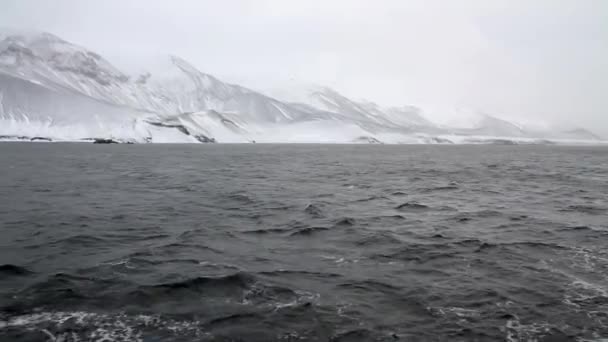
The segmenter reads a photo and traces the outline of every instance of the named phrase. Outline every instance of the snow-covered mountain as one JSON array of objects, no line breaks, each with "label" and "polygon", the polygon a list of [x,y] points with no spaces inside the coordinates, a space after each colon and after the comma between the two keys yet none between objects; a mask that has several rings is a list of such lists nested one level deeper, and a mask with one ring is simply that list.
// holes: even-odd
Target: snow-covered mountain
[{"label": "snow-covered mountain", "polygon": [[84,95],[96,100],[130,108],[138,111],[173,114],[204,110],[215,110],[233,112],[247,110],[257,120],[277,122],[293,119],[281,103],[242,87],[222,82],[210,75],[202,73],[182,59],[174,56],[169,57],[174,70],[171,74],[164,73],[161,77],[148,73],[133,79],[115,68],[101,56],[84,48],[76,46],[48,33],[31,35],[14,35],[6,37],[0,42],[0,70],[7,75],[47,87],[54,90],[62,90]]},{"label": "snow-covered mountain", "polygon": [[526,132],[519,125],[488,115],[482,114],[480,118],[474,126],[470,128],[453,129],[456,133],[464,135],[495,136],[508,137],[526,137]]},{"label": "snow-covered mountain", "polygon": [[[509,121],[478,111],[465,108],[445,108],[433,106],[429,108],[425,108],[409,105],[398,107],[383,107],[373,102],[365,100],[354,101],[328,87],[311,85],[309,86],[292,84],[288,87],[270,89],[269,93],[279,99],[289,102],[303,103],[314,108],[332,112],[345,113],[352,117],[362,118],[379,123],[386,127],[399,127],[410,132],[418,133],[419,142],[434,142],[438,139],[429,139],[429,136],[456,142],[464,142],[493,141],[505,138],[526,142],[543,141],[547,139],[593,142],[602,140],[601,138],[585,129],[579,128],[566,130],[549,127],[542,129],[538,127],[530,128],[525,125]],[[438,114],[444,117],[452,117],[445,122],[434,122],[426,117],[433,117]],[[475,137],[467,140],[466,137]]]},{"label": "snow-covered mountain", "polygon": [[[285,139],[280,131],[290,131],[307,121],[310,130],[316,121],[326,121],[321,132],[332,126],[332,132],[325,133],[341,135],[340,128],[349,125],[359,128],[353,137],[340,137],[340,141],[368,134],[364,126],[378,130],[382,127],[366,117],[351,117],[343,113],[325,111],[299,104],[285,103],[241,86],[225,83],[210,75],[201,72],[182,59],[172,56],[168,58],[169,72],[165,69],[160,73],[149,72],[134,77],[123,73],[98,54],[65,41],[49,33],[12,33],[0,35],[0,117],[1,121],[0,136],[47,136],[52,138],[77,139],[105,137],[139,141],[198,141],[197,135],[213,138],[218,134],[225,138],[217,141],[241,141],[264,140],[276,135],[279,141]],[[315,139],[329,140],[314,134],[302,134]],[[190,126],[189,130],[175,128],[179,125]]]},{"label": "snow-covered mountain", "polygon": [[[435,124],[424,117],[424,110],[416,107],[384,108],[370,101],[354,101],[328,87],[313,87],[296,99],[278,99],[241,86],[227,83],[200,71],[180,57],[169,56],[162,71],[150,70],[137,75],[127,74],[96,53],[45,32],[2,32],[0,36],[0,139],[31,139],[36,137],[57,140],[108,139],[138,142],[429,142],[449,142],[441,135],[472,136],[501,136],[525,138],[530,135],[518,125],[486,115],[475,128],[451,128]],[[590,132],[573,129],[563,134],[569,139],[579,136],[589,139],[596,139]]]},{"label": "snow-covered mountain", "polygon": [[384,127],[390,127],[412,131],[423,131],[435,129],[438,127],[422,116],[420,109],[413,106],[409,106],[384,108],[373,102],[366,100],[361,100],[357,101],[350,99],[333,89],[323,86],[293,86],[280,89],[273,89],[269,91],[274,97],[287,102],[306,105],[319,110],[334,113],[340,113],[352,119],[358,119],[364,121],[372,122]]}]

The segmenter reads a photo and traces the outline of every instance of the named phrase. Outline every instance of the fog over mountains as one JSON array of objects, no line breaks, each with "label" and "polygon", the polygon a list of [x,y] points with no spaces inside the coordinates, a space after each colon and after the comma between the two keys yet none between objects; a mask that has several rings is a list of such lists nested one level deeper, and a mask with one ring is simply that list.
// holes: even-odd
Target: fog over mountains
[{"label": "fog over mountains", "polygon": [[425,114],[425,109],[407,105],[385,108],[373,102],[350,99],[328,87],[313,87],[291,92],[265,94],[245,87],[224,82],[195,68],[192,64],[176,56],[167,56],[165,68],[132,75],[120,70],[99,54],[66,41],[50,33],[3,30],[0,35],[0,140],[93,141],[97,139],[108,139],[119,142],[201,142],[334,143],[599,143],[602,139],[585,128],[531,128],[484,113],[471,112],[473,119],[468,125],[451,126],[432,122]]}]

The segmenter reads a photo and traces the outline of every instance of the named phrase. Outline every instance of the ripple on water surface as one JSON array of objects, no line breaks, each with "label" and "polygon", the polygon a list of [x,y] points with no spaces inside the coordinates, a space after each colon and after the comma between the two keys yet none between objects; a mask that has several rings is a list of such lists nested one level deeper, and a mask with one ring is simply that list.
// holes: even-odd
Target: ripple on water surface
[{"label": "ripple on water surface", "polygon": [[0,144],[0,164],[12,166],[0,170],[0,204],[0,341],[515,341],[600,341],[608,339],[608,226],[606,222],[608,183],[608,149],[587,147],[481,146],[391,146],[153,145],[140,145]]}]

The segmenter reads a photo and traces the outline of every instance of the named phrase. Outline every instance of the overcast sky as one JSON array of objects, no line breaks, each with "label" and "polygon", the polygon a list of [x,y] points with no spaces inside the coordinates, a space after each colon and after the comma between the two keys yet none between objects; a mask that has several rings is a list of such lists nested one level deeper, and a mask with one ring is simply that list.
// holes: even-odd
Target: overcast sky
[{"label": "overcast sky", "polygon": [[45,30],[101,53],[117,64],[127,65],[148,56],[172,53],[188,60],[203,71],[253,87],[266,88],[273,84],[309,82],[328,85],[354,98],[365,98],[387,105],[424,104],[471,107],[509,118],[577,123],[608,135],[608,1],[604,0],[240,0],[181,0],[167,1],[145,0],[84,1],[80,0],[1,0],[0,5],[0,26]]}]

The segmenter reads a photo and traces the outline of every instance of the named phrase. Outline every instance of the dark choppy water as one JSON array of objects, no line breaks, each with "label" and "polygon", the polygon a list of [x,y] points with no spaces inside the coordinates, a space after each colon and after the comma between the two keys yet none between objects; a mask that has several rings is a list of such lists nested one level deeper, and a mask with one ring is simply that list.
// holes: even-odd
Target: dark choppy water
[{"label": "dark choppy water", "polygon": [[0,270],[0,341],[580,341],[608,339],[608,148],[495,146],[145,145],[31,144],[0,144]]}]

